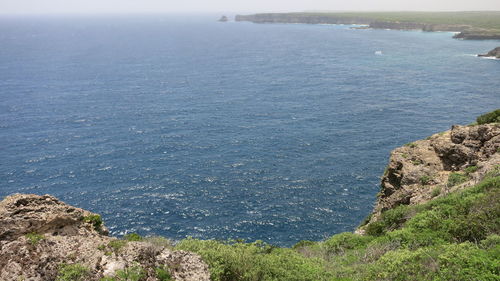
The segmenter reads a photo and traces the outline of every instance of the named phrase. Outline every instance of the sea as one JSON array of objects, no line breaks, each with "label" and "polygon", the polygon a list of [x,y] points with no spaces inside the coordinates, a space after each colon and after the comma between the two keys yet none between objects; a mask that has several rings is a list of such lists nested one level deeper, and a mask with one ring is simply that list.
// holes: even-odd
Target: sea
[{"label": "sea", "polygon": [[197,14],[155,15],[34,15],[0,16],[0,198],[15,193],[50,194],[69,204],[101,214],[112,235],[119,236],[133,232],[143,235],[161,235],[177,241],[183,238],[260,240],[279,246],[290,246],[301,240],[322,240],[334,234],[353,230],[372,211],[391,149],[448,129],[454,124],[470,124],[479,115],[500,107],[500,61],[475,57],[500,45],[500,41],[467,41],[452,39],[452,33],[358,29],[348,25],[256,24],[245,22],[216,22],[220,15]]}]

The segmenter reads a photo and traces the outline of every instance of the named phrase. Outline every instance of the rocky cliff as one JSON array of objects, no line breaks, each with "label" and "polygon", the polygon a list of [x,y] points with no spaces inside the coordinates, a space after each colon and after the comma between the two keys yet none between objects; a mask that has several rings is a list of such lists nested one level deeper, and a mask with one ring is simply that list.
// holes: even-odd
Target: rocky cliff
[{"label": "rocky cliff", "polygon": [[255,23],[293,23],[316,24],[355,24],[368,25],[369,28],[378,29],[413,30],[419,30],[432,32],[436,31],[455,32],[459,32],[452,38],[470,40],[495,40],[500,39],[500,30],[496,29],[488,29],[466,24],[459,24],[461,20],[455,20],[450,23],[436,23],[433,21],[415,21],[410,18],[403,20],[397,20],[389,18],[385,19],[379,15],[367,13],[359,13],[355,14],[351,13],[261,13],[263,14],[243,15],[237,15],[234,21],[249,21]]},{"label": "rocky cliff", "polygon": [[[500,123],[465,126],[454,126],[448,131],[434,135],[426,139],[413,142],[392,151],[388,165],[381,180],[381,188],[375,208],[371,216],[367,221],[367,225],[378,220],[383,212],[401,205],[407,205],[424,203],[435,197],[442,196],[457,190],[471,186],[479,182],[486,174],[500,165]],[[364,225],[357,232],[363,232]]]},{"label": "rocky cliff", "polygon": [[[208,267],[198,255],[182,251],[172,251],[164,239],[149,239],[142,241],[134,241],[120,240],[107,236],[107,231],[99,216],[88,211],[70,206],[49,195],[42,196],[17,194],[6,198],[0,202],[0,269],[0,281],[39,280],[133,280],[128,278],[133,275],[140,276],[142,280],[168,280],[169,275],[175,280],[197,281],[209,279]],[[136,237],[128,240],[143,240]]]},{"label": "rocky cliff", "polygon": [[482,57],[491,57],[495,58],[500,59],[500,47],[498,47],[490,51],[486,54],[480,54],[477,56]]}]

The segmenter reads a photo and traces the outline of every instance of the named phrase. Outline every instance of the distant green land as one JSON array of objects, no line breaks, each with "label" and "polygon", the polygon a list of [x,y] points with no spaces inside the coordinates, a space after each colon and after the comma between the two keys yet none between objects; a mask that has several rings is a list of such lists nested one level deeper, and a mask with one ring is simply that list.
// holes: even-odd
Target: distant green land
[{"label": "distant green land", "polygon": [[456,38],[467,39],[500,39],[500,11],[490,11],[486,12],[344,12],[338,13],[320,12],[308,13],[310,12],[298,13],[268,13],[249,15],[240,15],[236,16],[236,21],[249,21],[257,23],[291,23],[330,24],[366,24],[373,28],[410,29],[418,29],[426,31],[456,31],[461,33],[456,35]]}]

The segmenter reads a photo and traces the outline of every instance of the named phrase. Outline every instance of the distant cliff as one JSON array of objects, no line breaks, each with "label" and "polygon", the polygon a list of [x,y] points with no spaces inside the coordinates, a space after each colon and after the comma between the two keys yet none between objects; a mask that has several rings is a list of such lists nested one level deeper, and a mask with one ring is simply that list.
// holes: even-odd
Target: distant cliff
[{"label": "distant cliff", "polygon": [[[417,15],[410,13],[325,13],[265,13],[249,15],[236,15],[235,21],[249,21],[255,23],[292,23],[315,24],[353,24],[368,25],[369,28],[380,29],[436,31],[459,32],[453,37],[457,39],[480,40],[500,39],[500,20],[497,20],[492,24],[493,28],[483,28],[484,24],[480,18],[481,14],[479,12],[471,16],[466,13],[457,13],[458,16],[451,14],[442,14],[444,18],[440,20],[439,13],[422,13]],[[497,16],[486,12],[485,17]]]}]

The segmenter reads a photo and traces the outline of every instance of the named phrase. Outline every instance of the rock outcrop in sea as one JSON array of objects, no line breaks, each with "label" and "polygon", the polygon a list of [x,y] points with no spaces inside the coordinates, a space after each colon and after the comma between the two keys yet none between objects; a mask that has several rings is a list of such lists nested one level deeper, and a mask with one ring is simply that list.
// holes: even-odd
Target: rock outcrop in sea
[{"label": "rock outcrop in sea", "polygon": [[220,16],[222,17],[217,21],[222,22],[227,22],[229,20],[227,16],[223,15],[224,16]]},{"label": "rock outcrop in sea", "polygon": [[[100,280],[105,277],[110,277],[109,281],[115,276],[129,276],[133,274],[142,276],[142,280],[161,280],[160,276],[170,276],[175,280],[196,281],[209,280],[208,267],[198,255],[188,252],[170,250],[166,239],[162,238],[124,240],[110,237],[99,216],[88,211],[68,205],[49,195],[40,196],[34,195],[16,194],[5,198],[0,204],[0,274],[0,280],[5,281],[34,280]],[[78,276],[78,278],[62,279],[66,276]]]},{"label": "rock outcrop in sea", "polygon": [[490,51],[486,54],[480,54],[477,56],[482,57],[490,57],[500,59],[500,47],[498,47]]},{"label": "rock outcrop in sea", "polygon": [[[377,221],[383,212],[401,205],[421,204],[435,198],[476,184],[483,179],[485,175],[500,164],[500,123],[465,126],[455,125],[448,131],[432,135],[426,139],[413,142],[392,151],[388,165],[381,180],[381,189],[372,216],[367,220],[367,224]],[[363,233],[364,225],[356,232]]]}]

